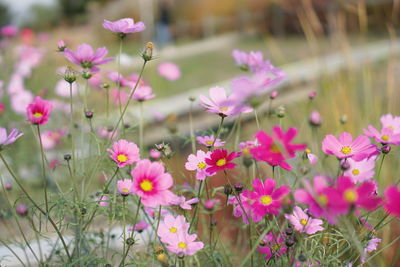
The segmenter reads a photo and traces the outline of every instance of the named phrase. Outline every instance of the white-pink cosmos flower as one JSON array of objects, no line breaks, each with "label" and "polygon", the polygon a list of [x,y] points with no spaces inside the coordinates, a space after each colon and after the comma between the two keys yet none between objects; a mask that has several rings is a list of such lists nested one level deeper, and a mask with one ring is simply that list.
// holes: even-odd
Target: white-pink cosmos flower
[{"label": "white-pink cosmos flower", "polygon": [[181,72],[178,66],[175,64],[171,62],[164,62],[160,64],[159,64],[157,68],[159,75],[167,79],[168,80],[173,81],[178,80],[181,76]]},{"label": "white-pink cosmos flower", "polygon": [[322,225],[323,221],[319,219],[315,219],[305,213],[300,207],[296,206],[293,210],[293,214],[285,214],[285,218],[289,220],[296,230],[300,232],[304,232],[308,234],[313,234],[324,229],[321,225]]},{"label": "white-pink cosmos flower", "polygon": [[204,180],[207,176],[210,176],[215,175],[206,172],[207,167],[210,167],[205,163],[205,158],[209,157],[211,154],[211,152],[205,152],[201,150],[198,150],[196,154],[197,155],[191,154],[189,155],[186,163],[185,164],[185,168],[188,170],[193,171],[197,171],[196,174],[196,179],[200,180]]}]

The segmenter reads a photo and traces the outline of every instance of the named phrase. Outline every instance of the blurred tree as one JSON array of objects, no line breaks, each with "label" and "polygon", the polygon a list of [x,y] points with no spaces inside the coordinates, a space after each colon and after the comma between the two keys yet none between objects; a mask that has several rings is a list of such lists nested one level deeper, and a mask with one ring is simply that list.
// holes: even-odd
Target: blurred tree
[{"label": "blurred tree", "polygon": [[4,4],[0,2],[0,26],[3,26],[9,24],[11,20],[11,16],[9,12],[8,7]]},{"label": "blurred tree", "polygon": [[58,3],[62,17],[70,24],[76,24],[85,23],[87,18],[88,6],[90,2],[95,2],[96,4],[103,5],[107,3],[107,2],[111,2],[111,0],[58,0]]},{"label": "blurred tree", "polygon": [[58,25],[59,23],[59,16],[60,12],[57,6],[34,5],[31,8],[31,16],[25,21],[23,26],[26,27],[36,30],[43,31],[43,30],[47,30]]}]

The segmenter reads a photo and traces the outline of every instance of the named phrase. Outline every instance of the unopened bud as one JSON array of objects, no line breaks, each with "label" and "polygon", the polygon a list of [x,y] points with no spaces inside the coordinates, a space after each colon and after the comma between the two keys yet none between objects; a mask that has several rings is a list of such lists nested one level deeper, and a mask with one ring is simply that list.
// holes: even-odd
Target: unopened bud
[{"label": "unopened bud", "polygon": [[285,244],[287,247],[291,247],[295,244],[295,240],[292,238],[288,238],[287,240],[286,238]]},{"label": "unopened bud", "polygon": [[389,145],[383,145],[381,149],[382,153],[384,154],[388,154],[391,150],[391,146]]},{"label": "unopened bud", "polygon": [[85,113],[85,117],[89,119],[93,118],[93,111],[86,111]]},{"label": "unopened bud", "polygon": [[133,245],[135,242],[136,241],[132,238],[127,238],[126,240],[126,244],[129,246]]},{"label": "unopened bud", "polygon": [[83,72],[82,75],[83,78],[87,80],[91,78],[92,77],[92,73],[88,72]]},{"label": "unopened bud", "polygon": [[234,186],[235,191],[239,194],[243,191],[244,185],[239,183],[236,183]]},{"label": "unopened bud", "polygon": [[225,195],[229,196],[230,195],[233,193],[233,189],[232,189],[231,185],[227,184],[224,186],[224,191]]},{"label": "unopened bud", "polygon": [[345,161],[343,161],[340,166],[342,167],[340,168],[344,171],[347,171],[351,167],[349,162]]},{"label": "unopened bud", "polygon": [[319,127],[322,123],[322,121],[320,113],[318,111],[314,111],[310,114],[309,121],[310,125],[315,127]]},{"label": "unopened bud", "polygon": [[57,48],[59,52],[64,52],[64,51],[67,47],[64,41],[63,40],[59,40],[57,43]]},{"label": "unopened bud", "polygon": [[347,115],[342,115],[340,118],[340,123],[342,124],[346,124],[348,120],[348,119]]},{"label": "unopened bud", "polygon": [[145,46],[145,48],[142,54],[142,57],[146,62],[152,60],[153,56],[154,44],[152,42],[148,42]]},{"label": "unopened bud", "polygon": [[196,99],[197,98],[193,96],[189,96],[189,101],[194,102]]},{"label": "unopened bud", "polygon": [[311,100],[315,98],[317,96],[317,92],[316,91],[312,91],[308,94],[308,98]]},{"label": "unopened bud", "polygon": [[65,154],[64,156],[64,160],[68,161],[71,160],[72,157],[71,154]]},{"label": "unopened bud", "polygon": [[278,95],[279,94],[278,91],[272,91],[270,95],[270,99],[275,99]]},{"label": "unopened bud", "polygon": [[65,81],[71,84],[76,81],[76,74],[74,70],[72,68],[68,67],[66,68],[68,69],[66,69],[63,77]]},{"label": "unopened bud", "polygon": [[280,106],[276,109],[276,113],[279,118],[284,118],[285,116],[285,108],[284,106]]},{"label": "unopened bud", "polygon": [[100,88],[107,89],[111,86],[107,83],[103,83],[100,85],[102,87]]}]

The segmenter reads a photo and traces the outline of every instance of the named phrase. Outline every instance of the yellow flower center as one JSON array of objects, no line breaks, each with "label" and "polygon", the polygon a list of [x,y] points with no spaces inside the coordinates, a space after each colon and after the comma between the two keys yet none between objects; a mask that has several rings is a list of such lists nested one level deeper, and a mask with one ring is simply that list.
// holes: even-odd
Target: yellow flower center
[{"label": "yellow flower center", "polygon": [[324,194],[322,194],[318,196],[318,202],[322,205],[326,206],[328,203],[328,199],[326,195]]},{"label": "yellow flower center", "polygon": [[352,172],[353,175],[357,175],[361,172],[357,169],[353,169]]},{"label": "yellow flower center", "polygon": [[346,146],[344,147],[342,147],[340,151],[344,154],[346,155],[351,153],[352,151],[350,147]]},{"label": "yellow flower center", "polygon": [[384,141],[389,141],[389,136],[388,135],[384,135],[380,138]]},{"label": "yellow flower center", "polygon": [[220,167],[225,165],[226,163],[226,159],[224,158],[220,159],[216,162],[216,165]]},{"label": "yellow flower center", "polygon": [[301,225],[306,226],[308,221],[305,219],[301,219],[300,222]]},{"label": "yellow flower center", "polygon": [[273,143],[270,148],[271,152],[278,153],[282,152],[281,151],[279,147],[274,143]]},{"label": "yellow flower center", "polygon": [[43,114],[39,112],[36,112],[32,115],[36,118],[39,118],[43,117]]},{"label": "yellow flower center", "polygon": [[170,230],[169,231],[172,233],[177,233],[177,228],[176,227],[172,227],[168,229]]},{"label": "yellow flower center", "polygon": [[213,140],[208,141],[204,142],[208,145],[212,145],[213,144]]},{"label": "yellow flower center", "polygon": [[203,162],[199,162],[197,166],[198,168],[202,170],[206,168],[207,165]]},{"label": "yellow flower center", "polygon": [[119,154],[117,157],[117,160],[122,163],[126,162],[128,160],[127,156],[123,154]]},{"label": "yellow flower center", "polygon": [[260,202],[264,205],[268,205],[271,204],[272,200],[272,197],[268,195],[265,195],[260,198]]},{"label": "yellow flower center", "polygon": [[179,242],[178,245],[179,248],[183,249],[187,247],[187,244],[183,242]]},{"label": "yellow flower center", "polygon": [[228,111],[229,108],[227,107],[221,107],[220,106],[219,111],[224,112]]},{"label": "yellow flower center", "polygon": [[130,190],[127,188],[122,188],[122,191],[125,193],[129,193]]},{"label": "yellow flower center", "polygon": [[248,156],[250,154],[249,149],[248,147],[244,147],[242,151],[242,153],[246,156]]},{"label": "yellow flower center", "polygon": [[347,189],[344,193],[344,197],[348,202],[353,203],[357,200],[358,196],[357,192],[355,190],[351,189]]},{"label": "yellow flower center", "polygon": [[150,181],[146,179],[144,180],[140,183],[140,187],[143,191],[148,192],[152,190],[153,188],[153,183]]},{"label": "yellow flower center", "polygon": [[308,147],[306,150],[305,148],[305,153],[310,154],[311,154],[311,151]]},{"label": "yellow flower center", "polygon": [[279,244],[275,244],[270,247],[275,251],[279,250],[281,247],[281,245]]}]

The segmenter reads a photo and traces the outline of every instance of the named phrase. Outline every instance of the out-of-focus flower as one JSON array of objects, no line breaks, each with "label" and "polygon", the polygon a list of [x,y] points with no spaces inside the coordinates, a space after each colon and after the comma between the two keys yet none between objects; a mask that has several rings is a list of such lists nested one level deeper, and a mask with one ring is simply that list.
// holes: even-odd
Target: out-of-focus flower
[{"label": "out-of-focus flower", "polygon": [[321,116],[319,112],[318,111],[314,111],[310,114],[309,121],[309,122],[311,126],[315,126],[316,127],[321,126],[322,122]]},{"label": "out-of-focus flower", "polygon": [[100,137],[110,139],[116,139],[118,136],[118,130],[115,130],[115,132],[113,136],[113,131],[114,131],[112,127],[108,127],[100,126],[97,131]]},{"label": "out-of-focus flower", "polygon": [[155,97],[155,94],[152,93],[152,88],[149,86],[139,86],[141,87],[137,87],[132,97],[137,100],[140,101],[144,101],[149,100]]},{"label": "out-of-focus flower", "polygon": [[14,111],[15,112],[21,114],[26,114],[26,112],[28,105],[32,102],[34,98],[33,94],[29,91],[25,90],[22,91],[11,95],[11,107]]},{"label": "out-of-focus flower", "polygon": [[173,180],[170,174],[165,172],[165,168],[161,163],[157,162],[151,162],[149,159],[145,159],[138,162],[135,168],[132,170],[131,175],[133,178],[133,193],[138,195],[141,199],[143,205],[147,207],[156,207],[161,205],[164,206],[168,205],[177,197],[169,190],[173,185]]},{"label": "out-of-focus flower", "polygon": [[85,69],[89,69],[94,72],[100,71],[96,66],[100,65],[105,64],[113,60],[113,58],[105,58],[108,52],[108,50],[104,47],[98,48],[95,52],[90,45],[84,43],[78,46],[75,52],[67,48],[64,50],[64,54],[67,59],[71,62]]},{"label": "out-of-focus flower", "polygon": [[222,170],[231,169],[235,168],[237,164],[232,162],[231,161],[240,156],[236,152],[232,152],[228,154],[228,151],[224,149],[215,149],[209,156],[205,158],[205,163],[209,166],[205,171],[212,174]]},{"label": "out-of-focus flower", "polygon": [[182,209],[189,210],[193,209],[192,208],[192,204],[195,204],[199,202],[199,200],[198,198],[194,198],[187,200],[186,199],[184,196],[180,196],[173,200],[174,201],[170,204],[177,205],[179,205]]},{"label": "out-of-focus flower", "polygon": [[357,183],[366,181],[370,179],[374,176],[375,172],[374,170],[375,166],[376,157],[371,157],[365,159],[361,161],[356,161],[350,158],[346,159],[346,160],[350,167],[344,172],[344,176],[348,176],[352,179],[353,183]]},{"label": "out-of-focus flower", "polygon": [[205,200],[204,204],[204,208],[209,211],[213,211],[220,202],[220,200],[218,199],[208,199],[206,200]]},{"label": "out-of-focus flower", "polygon": [[395,134],[396,134],[400,133],[400,117],[396,116],[394,116],[391,114],[384,114],[386,115],[381,116],[380,121],[382,125],[382,128],[388,128],[394,131],[392,132]]},{"label": "out-of-focus flower", "polygon": [[99,205],[103,207],[105,207],[109,205],[109,197],[106,195],[104,195],[100,197],[95,200],[98,201]]},{"label": "out-of-focus flower", "polygon": [[112,149],[107,149],[107,150],[110,154],[110,156],[116,163],[119,168],[122,168],[128,165],[130,165],[140,160],[139,150],[138,146],[134,143],[133,142],[129,142],[126,140],[122,139],[114,143]]},{"label": "out-of-focus flower", "polygon": [[376,250],[378,246],[381,242],[382,240],[379,238],[378,238],[374,237],[376,238],[371,238],[368,242],[367,246],[364,249],[362,254],[360,258],[361,262],[365,262],[366,258],[368,254],[369,253]]},{"label": "out-of-focus flower", "polygon": [[218,138],[217,138],[214,143],[214,139],[215,139],[214,135],[210,135],[212,136],[202,136],[204,137],[198,136],[196,139],[198,143],[203,145],[207,147],[212,147],[213,143],[215,148],[223,147],[225,143],[225,142]]},{"label": "out-of-focus flower", "polygon": [[[65,98],[69,98],[70,96],[70,84],[63,79],[62,79],[58,81],[55,88],[55,93],[60,96]],[[72,96],[75,96],[77,93],[77,85],[76,83],[72,83],[71,85],[72,89]]]},{"label": "out-of-focus flower", "polygon": [[51,130],[44,131],[42,135],[41,136],[43,147],[45,149],[51,149],[55,147],[56,145],[60,143],[62,139],[65,134],[65,130],[63,129],[53,131]]},{"label": "out-of-focus flower", "polygon": [[324,229],[321,225],[323,224],[323,221],[319,219],[315,219],[305,213],[300,207],[296,206],[295,206],[293,210],[293,214],[285,214],[285,218],[289,220],[296,230],[300,232],[304,232],[308,234],[313,234]]},{"label": "out-of-focus flower", "polygon": [[271,232],[264,237],[258,249],[259,252],[265,254],[265,258],[268,259],[272,258],[272,257],[276,258],[280,258],[281,257],[285,254],[287,250],[282,234],[280,235],[276,235]]},{"label": "out-of-focus flower", "polygon": [[126,196],[132,193],[133,193],[133,187],[134,185],[132,179],[125,179],[117,181],[117,185],[118,193],[124,196]]},{"label": "out-of-focus flower", "polygon": [[13,37],[17,35],[18,33],[18,28],[16,26],[12,25],[7,25],[0,28],[0,34],[6,37]]},{"label": "out-of-focus flower", "polygon": [[28,214],[28,207],[24,204],[20,204],[18,205],[17,205],[15,209],[18,214],[22,216],[24,216]]},{"label": "out-of-focus flower", "polygon": [[400,204],[399,206],[400,200],[400,189],[395,185],[393,185],[385,189],[385,200],[384,207],[386,212],[394,216],[396,216],[400,218]]},{"label": "out-of-focus flower", "polygon": [[157,68],[159,75],[167,79],[168,80],[173,81],[178,80],[181,76],[181,72],[178,66],[175,64],[171,62],[164,62],[160,64],[159,64]]},{"label": "out-of-focus flower", "polygon": [[257,160],[266,162],[272,166],[279,166],[287,170],[291,170],[292,167],[284,160],[295,157],[295,152],[299,150],[304,150],[307,146],[303,144],[293,144],[291,143],[297,134],[297,128],[289,128],[285,133],[280,126],[275,126],[272,131],[272,136],[267,135],[264,131],[259,131],[255,136],[257,140],[259,145],[251,149],[250,151],[254,158]]},{"label": "out-of-focus flower", "polygon": [[140,21],[135,23],[133,19],[131,18],[123,18],[113,22],[112,21],[104,20],[103,25],[104,28],[111,31],[115,33],[119,33],[126,34],[140,32],[144,30],[145,30],[145,25],[144,23]]},{"label": "out-of-focus flower", "polygon": [[208,112],[217,114],[223,117],[236,115],[242,111],[241,109],[237,109],[234,105],[234,101],[232,97],[228,97],[226,94],[225,88],[216,86],[218,87],[213,87],[209,89],[209,93],[210,99],[204,96],[205,95],[200,95],[200,99],[203,103],[199,105],[207,109],[205,110]]},{"label": "out-of-focus flower", "polygon": [[307,148],[306,150],[305,148],[305,153],[306,157],[309,161],[310,164],[313,165],[317,163],[318,161],[318,157],[314,154],[312,154],[311,150]]},{"label": "out-of-focus flower", "polygon": [[149,153],[149,156],[154,159],[159,159],[162,155],[163,154],[155,149],[151,149]]},{"label": "out-of-focus flower", "polygon": [[147,229],[150,225],[146,222],[144,221],[140,221],[134,225],[133,227],[134,228],[128,229],[128,231],[132,231],[132,230],[136,231],[140,233]]},{"label": "out-of-focus flower", "polygon": [[52,105],[50,101],[44,100],[39,96],[36,96],[33,103],[29,104],[26,111],[28,120],[33,124],[41,125],[46,124],[50,116],[52,109]]},{"label": "out-of-focus flower", "polygon": [[214,175],[212,174],[207,172],[206,170],[209,166],[206,164],[205,159],[210,156],[211,152],[205,152],[201,150],[198,150],[196,154],[197,155],[191,154],[189,155],[186,163],[185,164],[185,168],[192,171],[196,170],[196,179],[201,180],[203,180],[208,176]]},{"label": "out-of-focus flower", "polygon": [[340,134],[338,139],[334,136],[330,134],[326,135],[322,143],[322,148],[323,152],[327,154],[334,155],[340,159],[351,158],[357,161],[359,161],[377,154],[378,150],[376,146],[372,145],[368,137],[363,135],[357,136],[353,141],[352,134],[345,132]]},{"label": "out-of-focus flower", "polygon": [[7,136],[7,132],[6,128],[4,128],[0,127],[0,149],[4,146],[8,145],[15,142],[15,141],[23,135],[23,133],[19,133],[17,129],[12,129],[10,133]]}]

